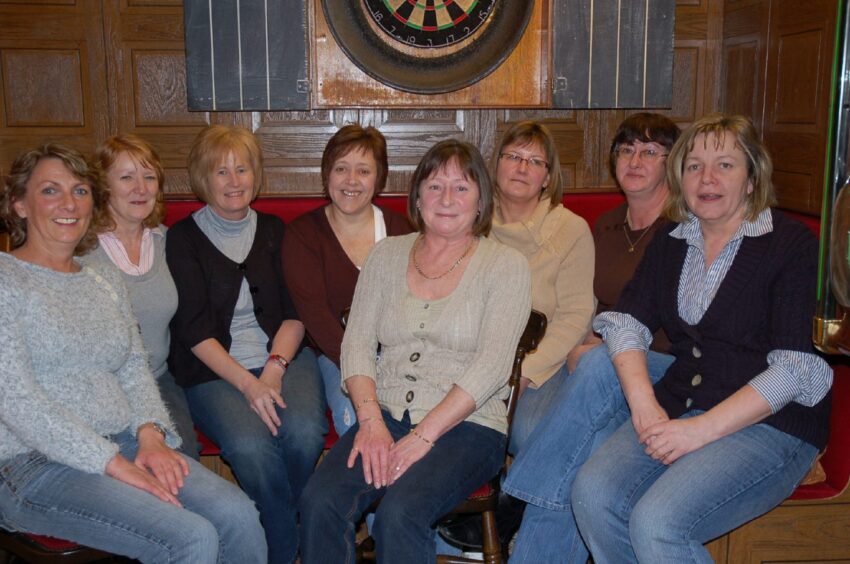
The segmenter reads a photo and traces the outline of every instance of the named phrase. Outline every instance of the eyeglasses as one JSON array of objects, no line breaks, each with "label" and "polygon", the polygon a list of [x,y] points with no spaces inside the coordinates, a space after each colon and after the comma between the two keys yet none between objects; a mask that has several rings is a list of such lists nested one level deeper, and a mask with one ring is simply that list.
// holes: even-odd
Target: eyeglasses
[{"label": "eyeglasses", "polygon": [[526,158],[514,153],[508,152],[506,153],[501,153],[499,157],[514,165],[518,166],[520,163],[524,162],[531,167],[541,170],[548,169],[549,165],[547,161],[534,157]]},{"label": "eyeglasses", "polygon": [[662,153],[655,149],[645,149],[638,151],[632,146],[625,145],[617,148],[615,152],[620,160],[630,161],[636,153],[640,161],[645,162],[654,162],[669,155],[666,153]]}]

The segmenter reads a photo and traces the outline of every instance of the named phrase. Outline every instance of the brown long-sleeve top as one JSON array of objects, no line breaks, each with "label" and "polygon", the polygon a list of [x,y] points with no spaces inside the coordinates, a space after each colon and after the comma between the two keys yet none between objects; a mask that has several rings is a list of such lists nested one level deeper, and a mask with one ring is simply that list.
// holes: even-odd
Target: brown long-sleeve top
[{"label": "brown long-sleeve top", "polygon": [[[660,218],[646,230],[631,231],[626,223],[627,204],[622,205],[601,215],[594,224],[593,235],[596,252],[595,274],[593,284],[593,289],[598,302],[596,314],[614,309],[626,284],[630,281],[643,257],[647,247],[658,229],[667,223],[667,219]],[[651,349],[658,352],[669,352],[670,342],[662,328],[654,336]],[[634,244],[634,252],[629,252],[630,246],[623,228],[629,229],[628,234]]]},{"label": "brown long-sleeve top", "polygon": [[[302,215],[287,225],[282,247],[282,260],[287,266],[284,270],[286,282],[297,311],[309,335],[321,352],[339,366],[343,330],[340,323],[340,313],[351,305],[360,271],[351,261],[343,249],[327,219],[324,207],[320,207]],[[388,209],[381,207],[388,236],[403,235],[412,231],[406,218]]]}]

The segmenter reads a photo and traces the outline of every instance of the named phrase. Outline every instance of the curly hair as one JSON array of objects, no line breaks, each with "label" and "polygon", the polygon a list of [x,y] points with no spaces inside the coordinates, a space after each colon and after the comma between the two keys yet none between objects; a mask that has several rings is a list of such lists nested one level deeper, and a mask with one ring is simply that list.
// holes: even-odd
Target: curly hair
[{"label": "curly hair", "polygon": [[99,216],[107,213],[103,174],[99,167],[90,162],[78,150],[56,143],[48,143],[18,156],[11,166],[10,173],[5,179],[2,194],[0,198],[0,217],[10,235],[13,249],[19,247],[25,243],[27,236],[27,220],[20,217],[14,209],[14,204],[25,197],[27,186],[39,162],[45,159],[56,159],[62,162],[75,177],[90,186],[93,199],[93,216],[88,230],[76,247],[74,254],[78,256],[86,253],[97,245],[97,236],[92,227],[96,222],[103,220]]}]

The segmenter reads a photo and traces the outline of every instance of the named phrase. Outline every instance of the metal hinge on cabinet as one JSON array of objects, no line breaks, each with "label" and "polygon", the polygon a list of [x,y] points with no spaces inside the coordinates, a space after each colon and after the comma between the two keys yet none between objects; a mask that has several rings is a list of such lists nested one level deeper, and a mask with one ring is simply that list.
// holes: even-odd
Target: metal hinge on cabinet
[{"label": "metal hinge on cabinet", "polygon": [[568,83],[566,77],[555,77],[553,84],[553,92],[566,91]]}]

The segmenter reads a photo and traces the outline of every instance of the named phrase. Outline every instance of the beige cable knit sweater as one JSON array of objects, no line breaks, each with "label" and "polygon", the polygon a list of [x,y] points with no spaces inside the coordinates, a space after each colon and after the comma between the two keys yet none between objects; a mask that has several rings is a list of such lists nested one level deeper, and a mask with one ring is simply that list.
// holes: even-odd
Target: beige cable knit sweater
[{"label": "beige cable knit sweater", "polygon": [[539,202],[531,218],[525,222],[503,223],[498,209],[494,216],[490,238],[518,250],[528,259],[532,278],[532,307],[546,315],[548,322],[546,333],[535,352],[526,356],[522,368],[522,375],[530,379],[533,387],[537,388],[548,380],[563,366],[570,351],[583,341],[590,328],[596,305],[593,289],[595,259],[594,244],[590,230],[584,219],[560,205],[550,209],[547,198]]},{"label": "beige cable knit sweater", "polygon": [[[531,305],[531,283],[528,262],[519,252],[488,239],[481,240],[456,289],[447,297],[434,301],[421,300],[411,294],[405,279],[411,248],[419,233],[385,239],[374,247],[360,275],[342,347],[342,380],[359,374],[375,379],[379,403],[399,420],[407,409],[414,425],[443,399],[455,383],[475,400],[477,410],[466,419],[504,433],[507,429],[505,404],[506,386],[518,341],[527,321]],[[375,358],[380,343],[380,357]]]}]

